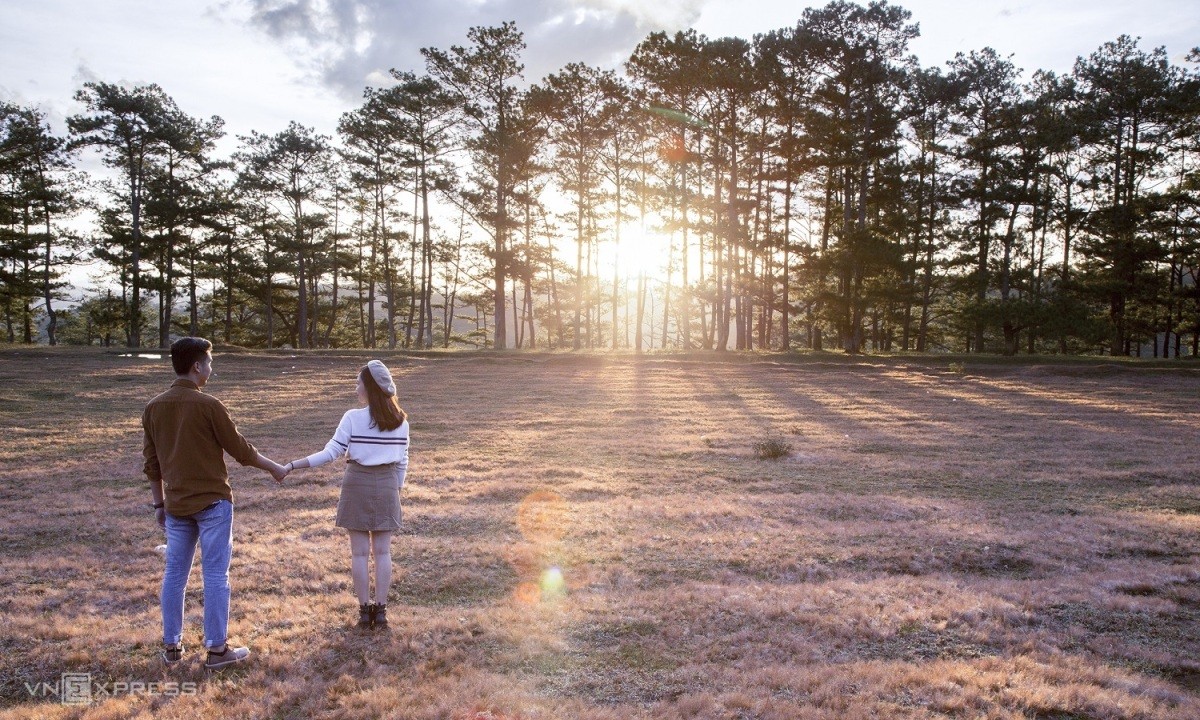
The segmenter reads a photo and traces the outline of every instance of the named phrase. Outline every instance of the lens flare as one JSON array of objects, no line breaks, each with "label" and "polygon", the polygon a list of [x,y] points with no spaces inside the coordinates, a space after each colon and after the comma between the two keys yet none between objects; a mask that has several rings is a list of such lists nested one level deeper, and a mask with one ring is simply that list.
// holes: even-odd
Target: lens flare
[{"label": "lens flare", "polygon": [[536,583],[530,582],[524,582],[515,587],[514,596],[517,602],[528,605],[533,605],[539,603],[541,599],[541,589]]},{"label": "lens flare", "polygon": [[565,587],[565,583],[563,575],[560,569],[556,567],[551,567],[542,574],[541,583],[541,590],[543,595],[548,596],[554,596],[561,595]]},{"label": "lens flare", "polygon": [[532,542],[543,542],[560,540],[566,532],[567,509],[566,502],[558,493],[547,490],[537,490],[525,497],[518,506],[516,520],[519,530],[526,539]]}]

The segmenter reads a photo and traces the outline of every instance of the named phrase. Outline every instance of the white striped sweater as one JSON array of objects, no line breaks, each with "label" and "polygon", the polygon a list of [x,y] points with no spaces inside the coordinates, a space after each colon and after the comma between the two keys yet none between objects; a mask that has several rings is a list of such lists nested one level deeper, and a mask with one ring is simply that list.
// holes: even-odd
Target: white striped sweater
[{"label": "white striped sweater", "polygon": [[400,427],[390,431],[382,431],[373,425],[368,407],[348,410],[343,416],[333,436],[323,450],[307,457],[310,466],[315,467],[325,464],[345,455],[352,461],[362,465],[369,466],[397,463],[403,468],[407,468],[409,441],[409,424],[406,419]]}]

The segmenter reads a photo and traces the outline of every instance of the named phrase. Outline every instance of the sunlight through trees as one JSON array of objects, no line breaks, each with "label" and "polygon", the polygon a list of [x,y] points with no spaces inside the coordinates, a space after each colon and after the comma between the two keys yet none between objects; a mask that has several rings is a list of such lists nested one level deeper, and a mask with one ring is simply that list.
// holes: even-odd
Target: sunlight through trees
[{"label": "sunlight through trees", "polygon": [[[616,72],[573,62],[540,80],[523,77],[524,36],[514,23],[469,29],[467,46],[423,49],[426,74],[393,70],[389,86],[365,88],[361,106],[341,117],[335,139],[295,123],[275,134],[252,132],[228,160],[215,156],[223,121],[191,117],[158,85],[128,87],[89,81],[76,95],[86,110],[69,120],[69,136],[56,138],[38,110],[8,103],[0,107],[0,316],[9,342],[168,344],[170,336],[199,332],[237,345],[309,347],[789,350],[1087,353],[1176,357],[1200,351],[1200,191],[1196,166],[1200,151],[1200,50],[1183,65],[1125,35],[1106,43],[1065,74],[1021,71],[997,48],[966,50],[941,68],[921,66],[908,47],[919,31],[900,5],[836,2],[804,10],[796,25],[751,38],[709,38],[691,30],[647,35]],[[98,154],[113,175],[87,178],[77,169],[85,153]],[[92,285],[75,282],[82,266],[92,270]]]}]

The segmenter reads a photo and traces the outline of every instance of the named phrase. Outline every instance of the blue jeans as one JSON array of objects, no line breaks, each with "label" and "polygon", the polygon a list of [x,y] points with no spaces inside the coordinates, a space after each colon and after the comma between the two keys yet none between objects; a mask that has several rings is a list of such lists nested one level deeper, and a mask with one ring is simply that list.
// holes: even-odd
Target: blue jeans
[{"label": "blue jeans", "polygon": [[202,566],[204,619],[203,626],[205,647],[216,648],[226,643],[230,595],[229,568],[231,563],[233,506],[228,500],[220,500],[216,504],[190,516],[180,518],[166,513],[167,548],[161,595],[161,607],[163,622],[163,640],[165,644],[179,644],[182,640],[185,592],[198,543],[202,554]]}]

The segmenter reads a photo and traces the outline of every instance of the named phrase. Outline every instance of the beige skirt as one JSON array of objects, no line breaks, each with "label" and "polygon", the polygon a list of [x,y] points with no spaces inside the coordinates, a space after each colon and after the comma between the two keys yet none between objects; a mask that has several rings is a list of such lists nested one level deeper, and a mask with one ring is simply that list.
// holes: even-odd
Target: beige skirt
[{"label": "beige skirt", "polygon": [[376,466],[366,466],[348,461],[343,479],[335,523],[337,527],[359,531],[393,531],[400,528],[401,517],[400,490],[403,484],[406,469],[396,463]]}]

